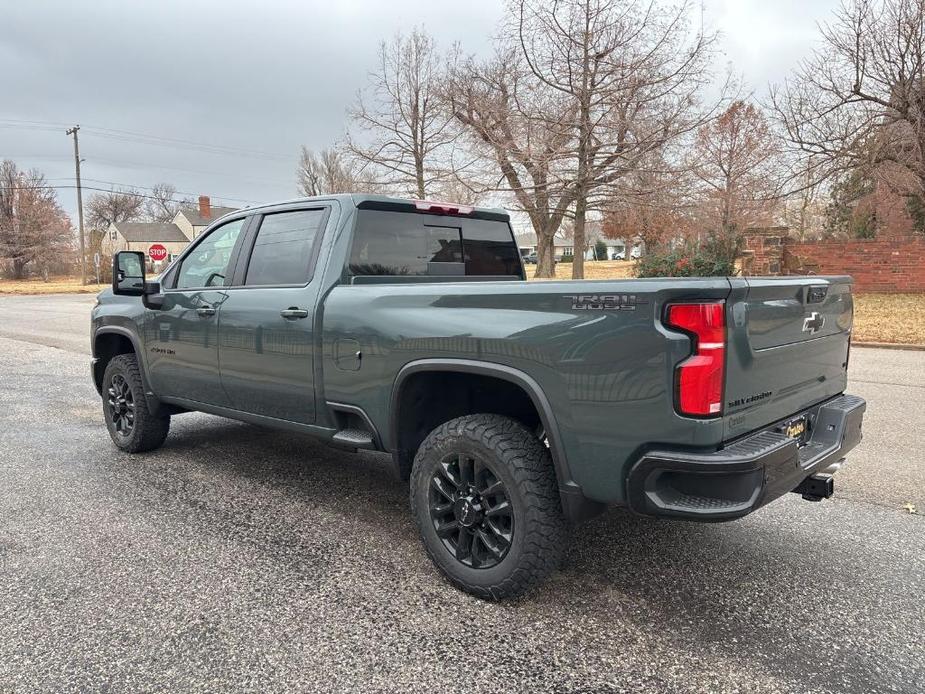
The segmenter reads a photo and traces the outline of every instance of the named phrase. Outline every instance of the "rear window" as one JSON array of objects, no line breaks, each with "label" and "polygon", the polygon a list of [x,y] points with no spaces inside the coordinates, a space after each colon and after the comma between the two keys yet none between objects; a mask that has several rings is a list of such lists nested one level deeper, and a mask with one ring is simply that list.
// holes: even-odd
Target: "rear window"
[{"label": "rear window", "polygon": [[521,276],[520,256],[509,226],[506,222],[459,217],[374,210],[358,210],[358,217],[348,271],[353,275],[419,276],[446,276],[457,275],[480,276]]}]

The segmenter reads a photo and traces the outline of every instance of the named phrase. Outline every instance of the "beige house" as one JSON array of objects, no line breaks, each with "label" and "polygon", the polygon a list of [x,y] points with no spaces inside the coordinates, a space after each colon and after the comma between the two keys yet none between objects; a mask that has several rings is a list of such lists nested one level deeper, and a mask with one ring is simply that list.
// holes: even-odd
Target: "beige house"
[{"label": "beige house", "polygon": [[199,196],[198,207],[181,208],[172,221],[189,240],[193,240],[208,226],[217,219],[236,210],[237,208],[218,206],[211,206],[209,196]]},{"label": "beige house", "polygon": [[210,224],[218,218],[236,210],[229,207],[211,207],[209,196],[200,196],[198,208],[181,208],[170,223],[154,222],[123,222],[111,224],[101,243],[101,253],[105,258],[121,250],[141,251],[147,255],[153,245],[163,245],[169,254],[165,260],[152,263],[153,271],[158,271],[167,265],[174,257],[180,253]]}]

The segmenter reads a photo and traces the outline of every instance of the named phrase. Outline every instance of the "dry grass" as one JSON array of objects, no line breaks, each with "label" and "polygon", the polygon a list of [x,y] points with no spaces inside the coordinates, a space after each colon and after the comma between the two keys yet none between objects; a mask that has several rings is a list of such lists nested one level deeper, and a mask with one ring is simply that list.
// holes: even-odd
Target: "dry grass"
[{"label": "dry grass", "polygon": [[57,294],[64,293],[97,293],[108,286],[108,284],[96,284],[80,285],[80,278],[70,277],[55,277],[46,282],[40,279],[12,280],[0,279],[0,294],[27,295]]},{"label": "dry grass", "polygon": [[[632,270],[636,262],[615,260],[617,261],[585,261],[585,279],[621,279],[633,277]],[[572,267],[571,263],[557,263],[555,279],[572,279]],[[533,280],[537,265],[526,265],[528,279]]]},{"label": "dry grass", "polygon": [[856,294],[853,339],[857,341],[865,341],[910,344],[925,344],[925,294]]}]

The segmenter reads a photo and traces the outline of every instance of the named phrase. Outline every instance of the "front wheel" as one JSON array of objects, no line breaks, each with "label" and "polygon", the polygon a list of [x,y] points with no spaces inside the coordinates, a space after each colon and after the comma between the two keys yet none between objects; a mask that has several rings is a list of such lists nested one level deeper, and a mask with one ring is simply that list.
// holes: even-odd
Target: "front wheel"
[{"label": "front wheel", "polygon": [[168,433],[170,424],[170,415],[154,415],[148,408],[142,379],[137,357],[133,354],[124,354],[114,357],[107,365],[103,379],[102,397],[105,421],[112,440],[117,447],[126,452],[133,453],[149,451],[161,447]]},{"label": "front wheel", "polygon": [[499,599],[519,596],[543,580],[558,566],[566,546],[567,533],[550,453],[536,436],[516,420],[497,415],[482,414],[459,417],[438,427],[424,440],[415,457],[411,478],[411,507],[427,552],[439,569],[457,587],[482,598]]}]

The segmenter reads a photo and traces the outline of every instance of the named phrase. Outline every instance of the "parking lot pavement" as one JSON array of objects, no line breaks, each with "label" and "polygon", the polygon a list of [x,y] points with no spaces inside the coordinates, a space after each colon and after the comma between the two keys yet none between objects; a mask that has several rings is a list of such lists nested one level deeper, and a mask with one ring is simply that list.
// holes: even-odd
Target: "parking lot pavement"
[{"label": "parking lot pavement", "polygon": [[[906,501],[924,506],[925,473],[917,461],[924,439],[925,353],[853,350],[851,391],[869,398],[865,440],[837,479],[835,499],[813,504],[791,495],[738,522],[706,525],[645,520],[616,509],[576,530],[566,566],[537,592],[517,602],[491,605],[457,592],[442,580],[424,555],[408,512],[406,486],[390,478],[378,455],[343,453],[308,439],[198,414],[177,416],[164,449],[140,457],[123,455],[110,444],[87,370],[86,321],[52,316],[88,310],[89,302],[0,299],[0,324],[4,333],[20,328],[20,338],[0,341],[0,691],[335,691],[925,692],[925,527],[922,516],[901,510]],[[34,321],[17,318],[37,304]]]}]

